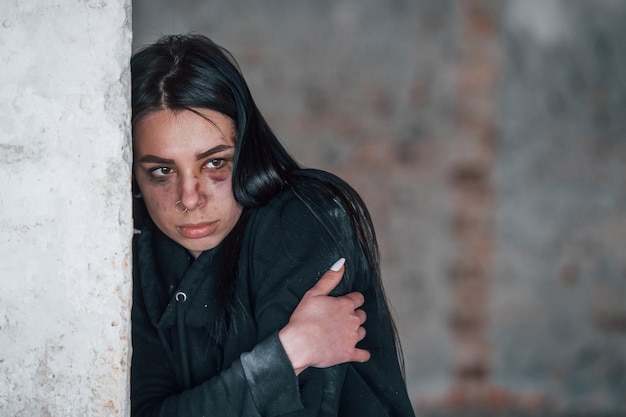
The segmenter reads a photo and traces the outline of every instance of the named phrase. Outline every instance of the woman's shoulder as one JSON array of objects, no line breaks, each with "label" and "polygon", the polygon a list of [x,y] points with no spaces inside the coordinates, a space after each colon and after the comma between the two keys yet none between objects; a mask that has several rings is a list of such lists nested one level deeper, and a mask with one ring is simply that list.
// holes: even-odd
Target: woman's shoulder
[{"label": "woman's shoulder", "polygon": [[314,170],[303,170],[292,178],[288,185],[269,201],[264,211],[272,211],[283,216],[307,216],[308,213],[331,222],[342,222],[348,219],[343,201],[346,200],[346,195],[342,188],[336,184],[348,185],[333,174],[324,171]]},{"label": "woman's shoulder", "polygon": [[[318,277],[340,257],[346,258],[351,265],[350,270],[354,272],[363,270],[362,265],[366,263],[357,235],[357,230],[346,206],[352,201],[340,186],[342,181],[331,174],[320,171],[311,172],[307,171],[301,175],[293,176],[288,186],[278,193],[264,206],[253,209],[247,225],[243,259],[247,266],[256,271],[255,276],[265,268],[274,270],[279,264],[300,271],[304,265],[310,265],[312,269],[293,275],[305,279]],[[343,280],[342,289],[347,291],[353,281],[353,274]],[[362,278],[361,282],[364,286],[368,281]],[[254,266],[250,267],[249,261],[254,260]],[[267,273],[264,277],[273,276],[273,273]]]},{"label": "woman's shoulder", "polygon": [[311,170],[303,170],[293,176],[287,185],[271,199],[266,205],[252,210],[250,221],[256,228],[273,229],[277,232],[284,231],[301,231],[305,233],[313,229],[317,230],[324,229],[328,233],[352,236],[352,225],[344,204],[348,201],[341,185],[346,184],[341,179],[325,171]]}]

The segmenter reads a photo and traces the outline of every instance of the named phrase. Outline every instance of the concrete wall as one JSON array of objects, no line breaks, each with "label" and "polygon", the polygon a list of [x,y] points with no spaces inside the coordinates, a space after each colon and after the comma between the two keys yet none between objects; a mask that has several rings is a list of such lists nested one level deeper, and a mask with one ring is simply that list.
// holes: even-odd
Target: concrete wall
[{"label": "concrete wall", "polygon": [[626,3],[613,0],[473,0],[460,2],[449,0],[323,0],[306,2],[233,0],[197,1],[134,0],[135,45],[154,40],[162,33],[197,31],[208,34],[237,56],[261,109],[284,142],[303,164],[332,170],[350,181],[363,195],[372,212],[380,239],[387,290],[396,310],[405,352],[408,388],[420,415],[460,414],[461,410],[482,409],[478,415],[517,413],[536,415],[612,412],[626,414],[626,312],[623,301],[626,295],[626,117]]},{"label": "concrete wall", "polygon": [[0,370],[0,416],[128,416],[128,392],[130,281],[130,239],[132,234],[129,183],[130,175],[128,62],[131,48],[130,1],[124,0],[22,0],[0,2]]}]

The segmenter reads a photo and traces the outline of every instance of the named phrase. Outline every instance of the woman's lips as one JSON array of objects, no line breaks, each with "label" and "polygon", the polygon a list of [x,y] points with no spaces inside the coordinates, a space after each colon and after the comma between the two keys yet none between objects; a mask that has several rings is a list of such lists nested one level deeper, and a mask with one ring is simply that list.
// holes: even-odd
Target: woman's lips
[{"label": "woman's lips", "polygon": [[198,239],[206,237],[212,234],[216,230],[218,221],[214,222],[203,223],[193,224],[188,224],[177,226],[177,227],[181,234],[187,238],[194,239]]}]

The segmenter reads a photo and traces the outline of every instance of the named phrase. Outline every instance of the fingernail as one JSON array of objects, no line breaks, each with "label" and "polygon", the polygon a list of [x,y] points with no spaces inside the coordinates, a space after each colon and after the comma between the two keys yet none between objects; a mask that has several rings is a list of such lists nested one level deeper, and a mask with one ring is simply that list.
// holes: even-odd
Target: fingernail
[{"label": "fingernail", "polygon": [[345,258],[341,258],[332,265],[330,269],[331,270],[336,272],[340,270],[344,264],[345,262]]}]

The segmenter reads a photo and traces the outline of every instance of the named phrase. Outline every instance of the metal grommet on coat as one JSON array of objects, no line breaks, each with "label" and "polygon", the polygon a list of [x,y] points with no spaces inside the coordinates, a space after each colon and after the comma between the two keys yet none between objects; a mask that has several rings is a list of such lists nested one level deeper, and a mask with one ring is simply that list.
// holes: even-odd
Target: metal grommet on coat
[{"label": "metal grommet on coat", "polygon": [[175,297],[176,301],[180,301],[185,302],[187,298],[187,295],[183,292],[177,292],[175,295]]}]

